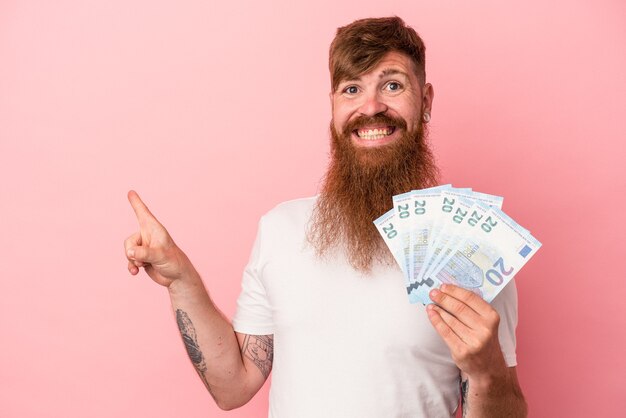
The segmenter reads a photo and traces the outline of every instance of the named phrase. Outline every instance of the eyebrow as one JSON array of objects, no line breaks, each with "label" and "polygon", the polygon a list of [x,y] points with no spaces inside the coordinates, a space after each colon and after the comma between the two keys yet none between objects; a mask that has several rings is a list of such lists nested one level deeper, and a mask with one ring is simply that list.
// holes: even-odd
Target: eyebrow
[{"label": "eyebrow", "polygon": [[[381,79],[388,76],[395,75],[401,75],[408,79],[409,77],[407,73],[398,69],[392,68],[387,68],[382,70],[379,76],[379,79]],[[362,77],[360,76],[355,78],[350,79],[346,79],[340,82],[340,84],[348,83],[356,81],[360,81]]]},{"label": "eyebrow", "polygon": [[408,74],[407,74],[403,71],[397,69],[391,68],[387,69],[384,69],[381,73],[379,77],[379,78],[383,78],[387,76],[400,74],[408,78]]}]

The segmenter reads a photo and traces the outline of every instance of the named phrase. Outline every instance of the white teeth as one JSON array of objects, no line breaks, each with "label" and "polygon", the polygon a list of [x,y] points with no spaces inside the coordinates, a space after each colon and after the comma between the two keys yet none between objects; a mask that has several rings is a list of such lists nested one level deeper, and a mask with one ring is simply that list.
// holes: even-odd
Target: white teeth
[{"label": "white teeth", "polygon": [[392,129],[388,128],[380,128],[382,129],[377,129],[361,130],[357,131],[358,136],[363,139],[370,140],[376,140],[381,139],[391,134]]}]

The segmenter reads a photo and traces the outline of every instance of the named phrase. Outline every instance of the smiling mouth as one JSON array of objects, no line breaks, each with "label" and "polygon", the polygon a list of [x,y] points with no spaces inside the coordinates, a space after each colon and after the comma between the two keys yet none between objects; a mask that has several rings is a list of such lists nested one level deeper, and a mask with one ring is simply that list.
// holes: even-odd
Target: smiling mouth
[{"label": "smiling mouth", "polygon": [[388,126],[384,127],[380,127],[372,129],[368,128],[357,129],[352,132],[361,139],[368,140],[379,140],[384,138],[392,134],[395,130],[395,126]]}]

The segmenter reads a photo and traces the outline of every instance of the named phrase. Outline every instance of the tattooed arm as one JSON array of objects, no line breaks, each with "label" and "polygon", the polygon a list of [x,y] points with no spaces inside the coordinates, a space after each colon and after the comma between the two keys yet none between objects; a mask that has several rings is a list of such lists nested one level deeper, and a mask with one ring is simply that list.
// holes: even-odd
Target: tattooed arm
[{"label": "tattooed arm", "polygon": [[461,403],[463,414],[463,418],[468,418],[477,417],[481,418],[490,417],[527,417],[527,407],[520,387],[518,381],[515,367],[510,367],[507,374],[501,379],[497,379],[486,383],[470,379],[464,372],[461,376]]},{"label": "tattooed arm", "polygon": [[245,365],[250,366],[252,362],[259,370],[266,380],[272,368],[273,360],[273,335],[248,335],[236,333],[240,342],[242,355]]},{"label": "tattooed arm", "polygon": [[[181,308],[175,309],[176,319],[186,350],[191,361],[203,383],[220,408],[227,410],[236,408],[246,403],[261,387],[269,375],[272,368],[273,358],[273,335],[248,335],[233,332],[231,325],[215,307],[210,301],[209,306],[216,312],[227,325],[222,324],[215,318],[197,313],[196,322],[202,325],[207,320],[215,323],[198,331],[189,314]],[[216,326],[220,327],[224,326],[224,335],[216,335],[211,339],[212,327]],[[187,305],[178,301],[176,294],[171,293],[173,306]],[[198,332],[205,335],[208,339],[199,337]],[[233,346],[233,335],[236,339]]]},{"label": "tattooed arm", "polygon": [[128,197],[137,217],[140,230],[124,241],[129,272],[133,275],[137,275],[140,268],[144,268],[149,277],[155,282],[167,288],[180,332],[188,354],[195,368],[207,389],[221,409],[231,409],[241,406],[251,399],[264,383],[272,367],[273,349],[273,336],[248,336],[235,333],[230,322],[217,308],[212,301],[199,275],[188,258],[174,242],[167,231],[152,214],[136,193],[131,190]]},{"label": "tattooed arm", "polygon": [[236,408],[248,402],[260,388],[268,377],[272,367],[273,353],[273,335],[264,335],[258,336],[235,333],[230,323],[213,304],[199,277],[194,285],[182,281],[174,283],[170,288],[170,295],[177,322],[188,356],[205,386],[220,408],[228,410]]}]

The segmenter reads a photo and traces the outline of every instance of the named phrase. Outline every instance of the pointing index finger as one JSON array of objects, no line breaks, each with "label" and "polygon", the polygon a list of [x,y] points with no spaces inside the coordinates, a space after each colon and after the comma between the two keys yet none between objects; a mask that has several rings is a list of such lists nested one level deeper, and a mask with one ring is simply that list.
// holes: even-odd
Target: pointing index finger
[{"label": "pointing index finger", "polygon": [[142,223],[151,220],[158,222],[155,216],[153,215],[145,204],[134,190],[128,191],[128,199],[134,211],[139,222]]}]

